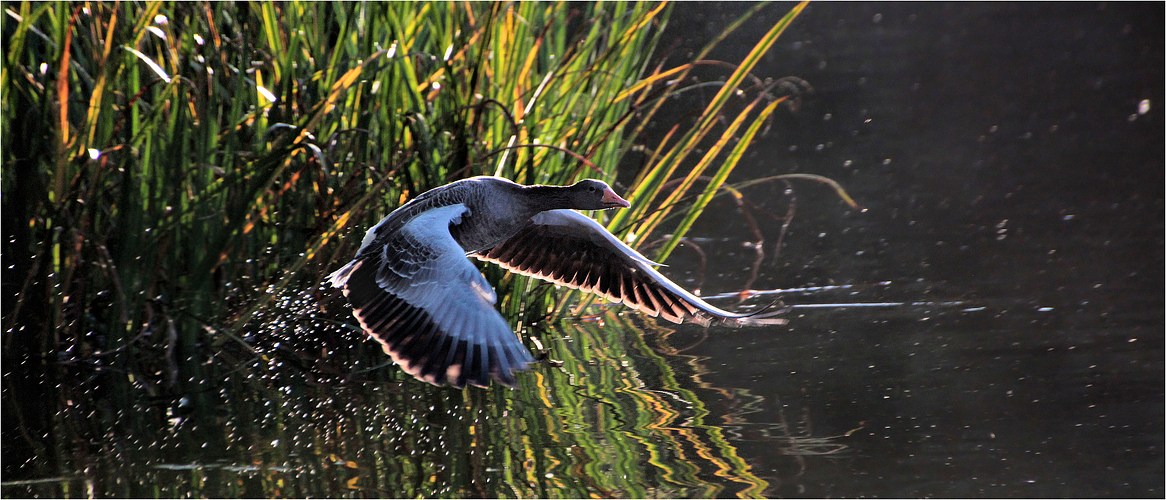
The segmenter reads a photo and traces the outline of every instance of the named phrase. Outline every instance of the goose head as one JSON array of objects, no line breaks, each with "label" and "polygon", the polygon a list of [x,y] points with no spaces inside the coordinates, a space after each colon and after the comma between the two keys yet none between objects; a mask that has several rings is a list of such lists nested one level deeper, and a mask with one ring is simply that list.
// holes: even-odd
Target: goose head
[{"label": "goose head", "polygon": [[616,208],[630,208],[630,203],[616,194],[612,188],[605,182],[593,179],[587,179],[566,187],[565,191],[570,201],[570,208],[581,210],[598,210]]}]

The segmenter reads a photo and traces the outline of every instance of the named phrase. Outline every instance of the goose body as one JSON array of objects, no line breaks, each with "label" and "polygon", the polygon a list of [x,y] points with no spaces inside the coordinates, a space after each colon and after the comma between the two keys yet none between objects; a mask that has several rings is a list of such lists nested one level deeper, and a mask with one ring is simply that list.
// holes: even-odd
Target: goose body
[{"label": "goose body", "polygon": [[678,323],[688,321],[706,324],[716,321],[733,326],[752,324],[782,324],[785,320],[723,311],[703,301],[656,272],[651,261],[629,247],[595,221],[572,209],[593,210],[631,206],[602,181],[584,180],[570,186],[524,186],[502,178],[482,176],[459,181],[425,192],[388,215],[367,232],[354,259],[328,277],[333,286],[342,289],[364,331],[380,342],[393,361],[415,377],[433,384],[488,386],[491,379],[513,387],[516,373],[535,361],[494,307],[497,298],[492,288],[467,256],[495,263],[508,270],[599,295],[649,314]]}]

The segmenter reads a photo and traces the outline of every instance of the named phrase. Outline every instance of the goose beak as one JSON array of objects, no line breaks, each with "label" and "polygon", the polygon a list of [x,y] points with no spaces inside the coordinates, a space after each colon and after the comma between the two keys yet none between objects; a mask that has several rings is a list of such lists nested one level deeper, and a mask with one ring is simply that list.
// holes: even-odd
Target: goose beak
[{"label": "goose beak", "polygon": [[603,196],[600,201],[607,208],[614,208],[619,207],[626,208],[630,208],[630,203],[616,194],[612,189],[608,188],[604,192]]}]

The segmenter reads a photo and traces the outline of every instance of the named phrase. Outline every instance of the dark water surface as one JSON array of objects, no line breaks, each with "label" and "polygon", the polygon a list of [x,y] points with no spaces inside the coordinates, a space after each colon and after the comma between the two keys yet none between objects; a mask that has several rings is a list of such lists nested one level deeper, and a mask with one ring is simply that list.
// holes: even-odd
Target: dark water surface
[{"label": "dark water surface", "polygon": [[[815,87],[794,119],[781,120],[740,178],[760,177],[795,169],[840,179],[868,212],[851,214],[822,187],[797,185],[798,210],[777,267],[764,267],[755,288],[854,284],[852,289],[785,297],[790,304],[906,302],[927,305],[795,309],[788,332],[742,331],[717,334],[687,353],[708,357],[708,384],[743,389],[762,400],[749,420],[758,424],[804,415],[818,437],[863,428],[838,441],[849,448],[839,456],[807,458],[795,468],[762,439],[743,440],[739,448],[758,474],[778,476],[767,496],[1163,496],[1163,39],[1151,19],[1162,19],[1162,4],[871,4],[813,3],[785,35],[761,72],[767,76],[797,75]],[[721,267],[731,273],[741,257],[726,256]],[[715,232],[718,222],[706,219],[699,231]],[[759,202],[782,215],[784,204]],[[681,16],[702,9],[682,4]]]},{"label": "dark water surface", "polygon": [[[775,258],[780,222],[790,203],[786,184],[768,183],[744,189],[767,243],[759,266],[746,220],[731,201],[718,198],[689,234],[707,259],[682,245],[664,272],[708,295],[733,291],[807,288],[779,295],[791,307],[788,326],[733,330],[669,325],[613,309],[593,320],[527,329],[560,365],[541,364],[521,378],[522,388],[455,391],[414,382],[393,366],[360,364],[376,346],[333,321],[353,321],[336,296],[282,300],[245,340],[260,348],[222,364],[242,367],[210,384],[201,399],[172,402],[116,394],[94,408],[67,407],[60,412],[58,457],[76,473],[42,482],[5,484],[4,496],[709,497],[1050,497],[1162,497],[1164,480],[1164,261],[1163,4],[872,4],[824,3],[810,5],[755,72],[762,77],[798,76],[812,85],[796,114],[783,113],[729,182],[794,172],[823,174],[841,181],[866,212],[850,210],[822,185],[795,181],[796,215]],[[665,39],[680,57],[702,44],[749,5],[680,3]],[[788,5],[773,5],[711,57],[736,62]],[[69,441],[70,428],[110,429],[105,440]]]}]

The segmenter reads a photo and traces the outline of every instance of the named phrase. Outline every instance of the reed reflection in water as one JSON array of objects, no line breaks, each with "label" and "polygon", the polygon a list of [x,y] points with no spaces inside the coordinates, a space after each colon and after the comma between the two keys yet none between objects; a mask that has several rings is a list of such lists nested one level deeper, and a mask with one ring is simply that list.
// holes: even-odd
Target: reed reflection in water
[{"label": "reed reflection in water", "polygon": [[774,454],[790,456],[787,474],[797,474],[806,467],[805,456],[834,456],[846,450],[836,439],[808,435],[804,414],[787,421],[751,421],[763,401],[745,390],[712,386],[702,381],[705,361],[683,353],[703,336],[725,332],[690,329],[680,335],[640,316],[609,310],[587,320],[570,320],[548,329],[530,329],[526,334],[544,347],[547,359],[522,375],[520,389],[456,390],[419,383],[390,364],[367,366],[379,349],[336,320],[315,317],[319,309],[312,300],[283,301],[248,339],[258,346],[253,354],[239,350],[239,359],[214,358],[208,370],[220,376],[207,384],[209,407],[193,406],[192,398],[166,399],[141,384],[128,395],[131,411],[80,407],[100,398],[76,398],[58,413],[59,459],[71,465],[74,475],[35,483],[5,484],[4,496],[273,497],[760,497],[784,478],[755,473],[736,448],[742,440],[770,445]]}]

